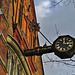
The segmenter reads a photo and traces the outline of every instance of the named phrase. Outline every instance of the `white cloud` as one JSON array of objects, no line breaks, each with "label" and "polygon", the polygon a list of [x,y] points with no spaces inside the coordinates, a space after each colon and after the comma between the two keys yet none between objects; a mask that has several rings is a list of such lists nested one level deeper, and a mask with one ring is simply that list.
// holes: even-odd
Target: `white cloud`
[{"label": "white cloud", "polygon": [[49,1],[43,1],[42,4],[43,7],[47,7],[51,6],[51,2]]},{"label": "white cloud", "polygon": [[45,1],[43,1],[38,4],[40,5],[35,6],[36,12],[38,18],[42,18],[47,16],[47,14],[51,13],[51,10],[50,9],[46,9],[43,7],[49,7],[51,4],[49,0]]}]

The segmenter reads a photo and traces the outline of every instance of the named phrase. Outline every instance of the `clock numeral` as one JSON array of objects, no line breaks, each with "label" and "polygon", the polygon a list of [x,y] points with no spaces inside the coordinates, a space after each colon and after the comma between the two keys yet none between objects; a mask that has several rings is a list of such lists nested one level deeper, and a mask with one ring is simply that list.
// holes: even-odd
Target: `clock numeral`
[{"label": "clock numeral", "polygon": [[70,47],[72,47],[72,45],[67,45]]},{"label": "clock numeral", "polygon": [[58,45],[60,42],[57,42]]},{"label": "clock numeral", "polygon": [[65,37],[62,39],[65,40]]},{"label": "clock numeral", "polygon": [[73,42],[69,42],[69,44],[73,44]]},{"label": "clock numeral", "polygon": [[62,48],[60,48],[60,51],[62,51]]},{"label": "clock numeral", "polygon": [[58,46],[59,46],[59,44],[55,45]]},{"label": "clock numeral", "polygon": [[62,39],[59,40],[62,41]]},{"label": "clock numeral", "polygon": [[69,40],[69,42],[72,42],[72,40]]},{"label": "clock numeral", "polygon": [[66,38],[66,40],[71,40],[68,38]]},{"label": "clock numeral", "polygon": [[67,49],[63,48],[63,52],[64,51]]},{"label": "clock numeral", "polygon": [[57,47],[57,49],[60,49],[60,47]]},{"label": "clock numeral", "polygon": [[67,47],[67,51],[68,50],[71,48]]}]

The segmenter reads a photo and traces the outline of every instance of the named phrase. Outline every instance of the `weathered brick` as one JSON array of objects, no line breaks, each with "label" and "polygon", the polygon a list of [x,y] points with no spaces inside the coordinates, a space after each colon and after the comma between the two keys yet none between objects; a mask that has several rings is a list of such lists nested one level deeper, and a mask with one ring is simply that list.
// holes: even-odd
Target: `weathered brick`
[{"label": "weathered brick", "polygon": [[0,64],[0,75],[6,75],[6,73]]}]

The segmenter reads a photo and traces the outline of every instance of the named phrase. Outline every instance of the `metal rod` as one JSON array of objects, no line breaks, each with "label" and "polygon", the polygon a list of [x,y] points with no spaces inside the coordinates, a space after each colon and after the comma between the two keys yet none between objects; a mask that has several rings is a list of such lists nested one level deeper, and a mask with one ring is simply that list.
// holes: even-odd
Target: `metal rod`
[{"label": "metal rod", "polygon": [[43,33],[39,30],[39,33],[49,42],[52,46],[52,44]]}]

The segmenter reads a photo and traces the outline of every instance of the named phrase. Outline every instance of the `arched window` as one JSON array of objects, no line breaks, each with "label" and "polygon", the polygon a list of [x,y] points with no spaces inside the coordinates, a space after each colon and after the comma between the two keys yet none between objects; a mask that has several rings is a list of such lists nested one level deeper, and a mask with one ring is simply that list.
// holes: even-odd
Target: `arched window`
[{"label": "arched window", "polygon": [[14,64],[13,61],[13,57],[12,55],[10,62],[9,73],[9,75],[13,75],[13,68]]},{"label": "arched window", "polygon": [[17,65],[16,75],[19,75],[19,65]]}]

